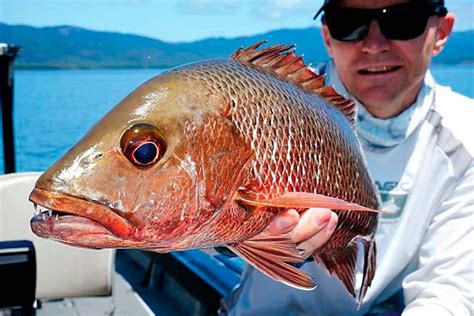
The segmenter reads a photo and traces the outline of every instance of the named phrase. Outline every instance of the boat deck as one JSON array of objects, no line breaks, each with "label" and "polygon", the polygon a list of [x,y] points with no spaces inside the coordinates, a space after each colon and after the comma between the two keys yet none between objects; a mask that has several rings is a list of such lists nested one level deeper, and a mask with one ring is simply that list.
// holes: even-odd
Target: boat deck
[{"label": "boat deck", "polygon": [[99,315],[104,316],[108,315],[125,316],[133,315],[136,316],[142,316],[155,315],[153,312],[133,289],[127,281],[119,274],[115,273],[112,293],[114,295],[107,297],[67,298],[62,300],[42,301],[36,311],[36,316],[90,316]]},{"label": "boat deck", "polygon": [[194,250],[162,255],[155,253],[138,250],[118,250],[115,259],[115,271],[112,292],[112,296],[102,297],[68,298],[59,300],[41,301],[36,311],[37,316],[60,316],[129,315],[165,315],[191,315],[200,316],[217,314],[220,299],[227,294],[238,283],[243,266],[243,261],[238,258],[215,257],[207,255],[198,250]]}]

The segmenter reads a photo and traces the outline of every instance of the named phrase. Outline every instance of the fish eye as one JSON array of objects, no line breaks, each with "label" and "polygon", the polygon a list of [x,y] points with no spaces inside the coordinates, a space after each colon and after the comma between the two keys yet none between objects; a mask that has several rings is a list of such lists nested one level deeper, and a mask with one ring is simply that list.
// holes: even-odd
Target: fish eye
[{"label": "fish eye", "polygon": [[122,152],[126,158],[136,166],[143,167],[152,165],[159,161],[163,156],[166,150],[166,143],[163,135],[157,127],[147,123],[138,123],[128,128],[122,136],[120,143]]}]

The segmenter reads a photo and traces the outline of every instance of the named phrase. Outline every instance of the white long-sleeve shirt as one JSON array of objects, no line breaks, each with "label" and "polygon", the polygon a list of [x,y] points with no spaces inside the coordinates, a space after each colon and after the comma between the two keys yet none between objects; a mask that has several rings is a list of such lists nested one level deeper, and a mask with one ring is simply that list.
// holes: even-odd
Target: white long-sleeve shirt
[{"label": "white long-sleeve shirt", "polygon": [[[244,273],[240,287],[235,290],[226,301],[227,311],[230,315],[362,315],[368,312],[381,312],[404,307],[402,315],[473,315],[474,291],[474,106],[473,100],[460,95],[448,88],[437,85],[428,72],[424,84],[415,104],[395,118],[387,120],[376,119],[361,107],[358,117],[358,133],[364,149],[368,167],[382,198],[382,209],[391,210],[393,214],[381,215],[376,235],[377,251],[377,271],[360,309],[356,309],[357,303],[336,277],[331,277],[314,262],[307,262],[301,269],[311,275],[318,285],[317,289],[309,292],[297,290],[272,280],[249,266]],[[326,83],[333,85],[340,94],[348,96],[330,62],[322,68],[326,74]],[[357,279],[358,288],[361,282],[361,260],[359,260]]]}]

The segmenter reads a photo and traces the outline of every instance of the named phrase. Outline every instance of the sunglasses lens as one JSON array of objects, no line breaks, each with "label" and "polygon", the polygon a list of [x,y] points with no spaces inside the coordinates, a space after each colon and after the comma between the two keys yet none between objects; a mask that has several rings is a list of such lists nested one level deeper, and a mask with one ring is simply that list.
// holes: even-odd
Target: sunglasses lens
[{"label": "sunglasses lens", "polygon": [[382,16],[378,19],[378,21],[382,32],[386,38],[396,40],[409,40],[420,36],[424,31],[426,27],[429,16],[429,14],[409,10],[394,10]]},{"label": "sunglasses lens", "polygon": [[363,40],[367,35],[372,20],[376,19],[384,36],[388,39],[399,40],[407,40],[415,38],[421,35],[424,31],[429,17],[432,13],[425,8],[427,7],[422,7],[416,3],[408,3],[389,7],[382,9],[377,9],[371,10],[352,8],[336,8],[325,11],[324,20],[332,37],[337,40],[349,42],[353,42]]},{"label": "sunglasses lens", "polygon": [[330,33],[333,38],[342,41],[358,41],[364,38],[367,34],[369,27],[370,20],[361,10],[348,8],[338,9],[326,12],[324,18],[325,22],[327,25]]}]

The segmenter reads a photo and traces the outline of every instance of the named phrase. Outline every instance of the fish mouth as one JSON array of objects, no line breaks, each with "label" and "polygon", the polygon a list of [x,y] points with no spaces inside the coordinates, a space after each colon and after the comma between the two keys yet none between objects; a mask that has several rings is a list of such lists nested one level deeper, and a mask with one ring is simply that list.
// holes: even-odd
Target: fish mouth
[{"label": "fish mouth", "polygon": [[87,200],[83,198],[62,193],[36,188],[31,193],[29,199],[34,203],[36,211],[35,215],[30,219],[30,225],[33,232],[40,237],[51,239],[76,246],[88,248],[111,248],[126,247],[126,241],[133,239],[134,232],[136,231],[135,227],[124,218],[108,207],[97,202]]}]

